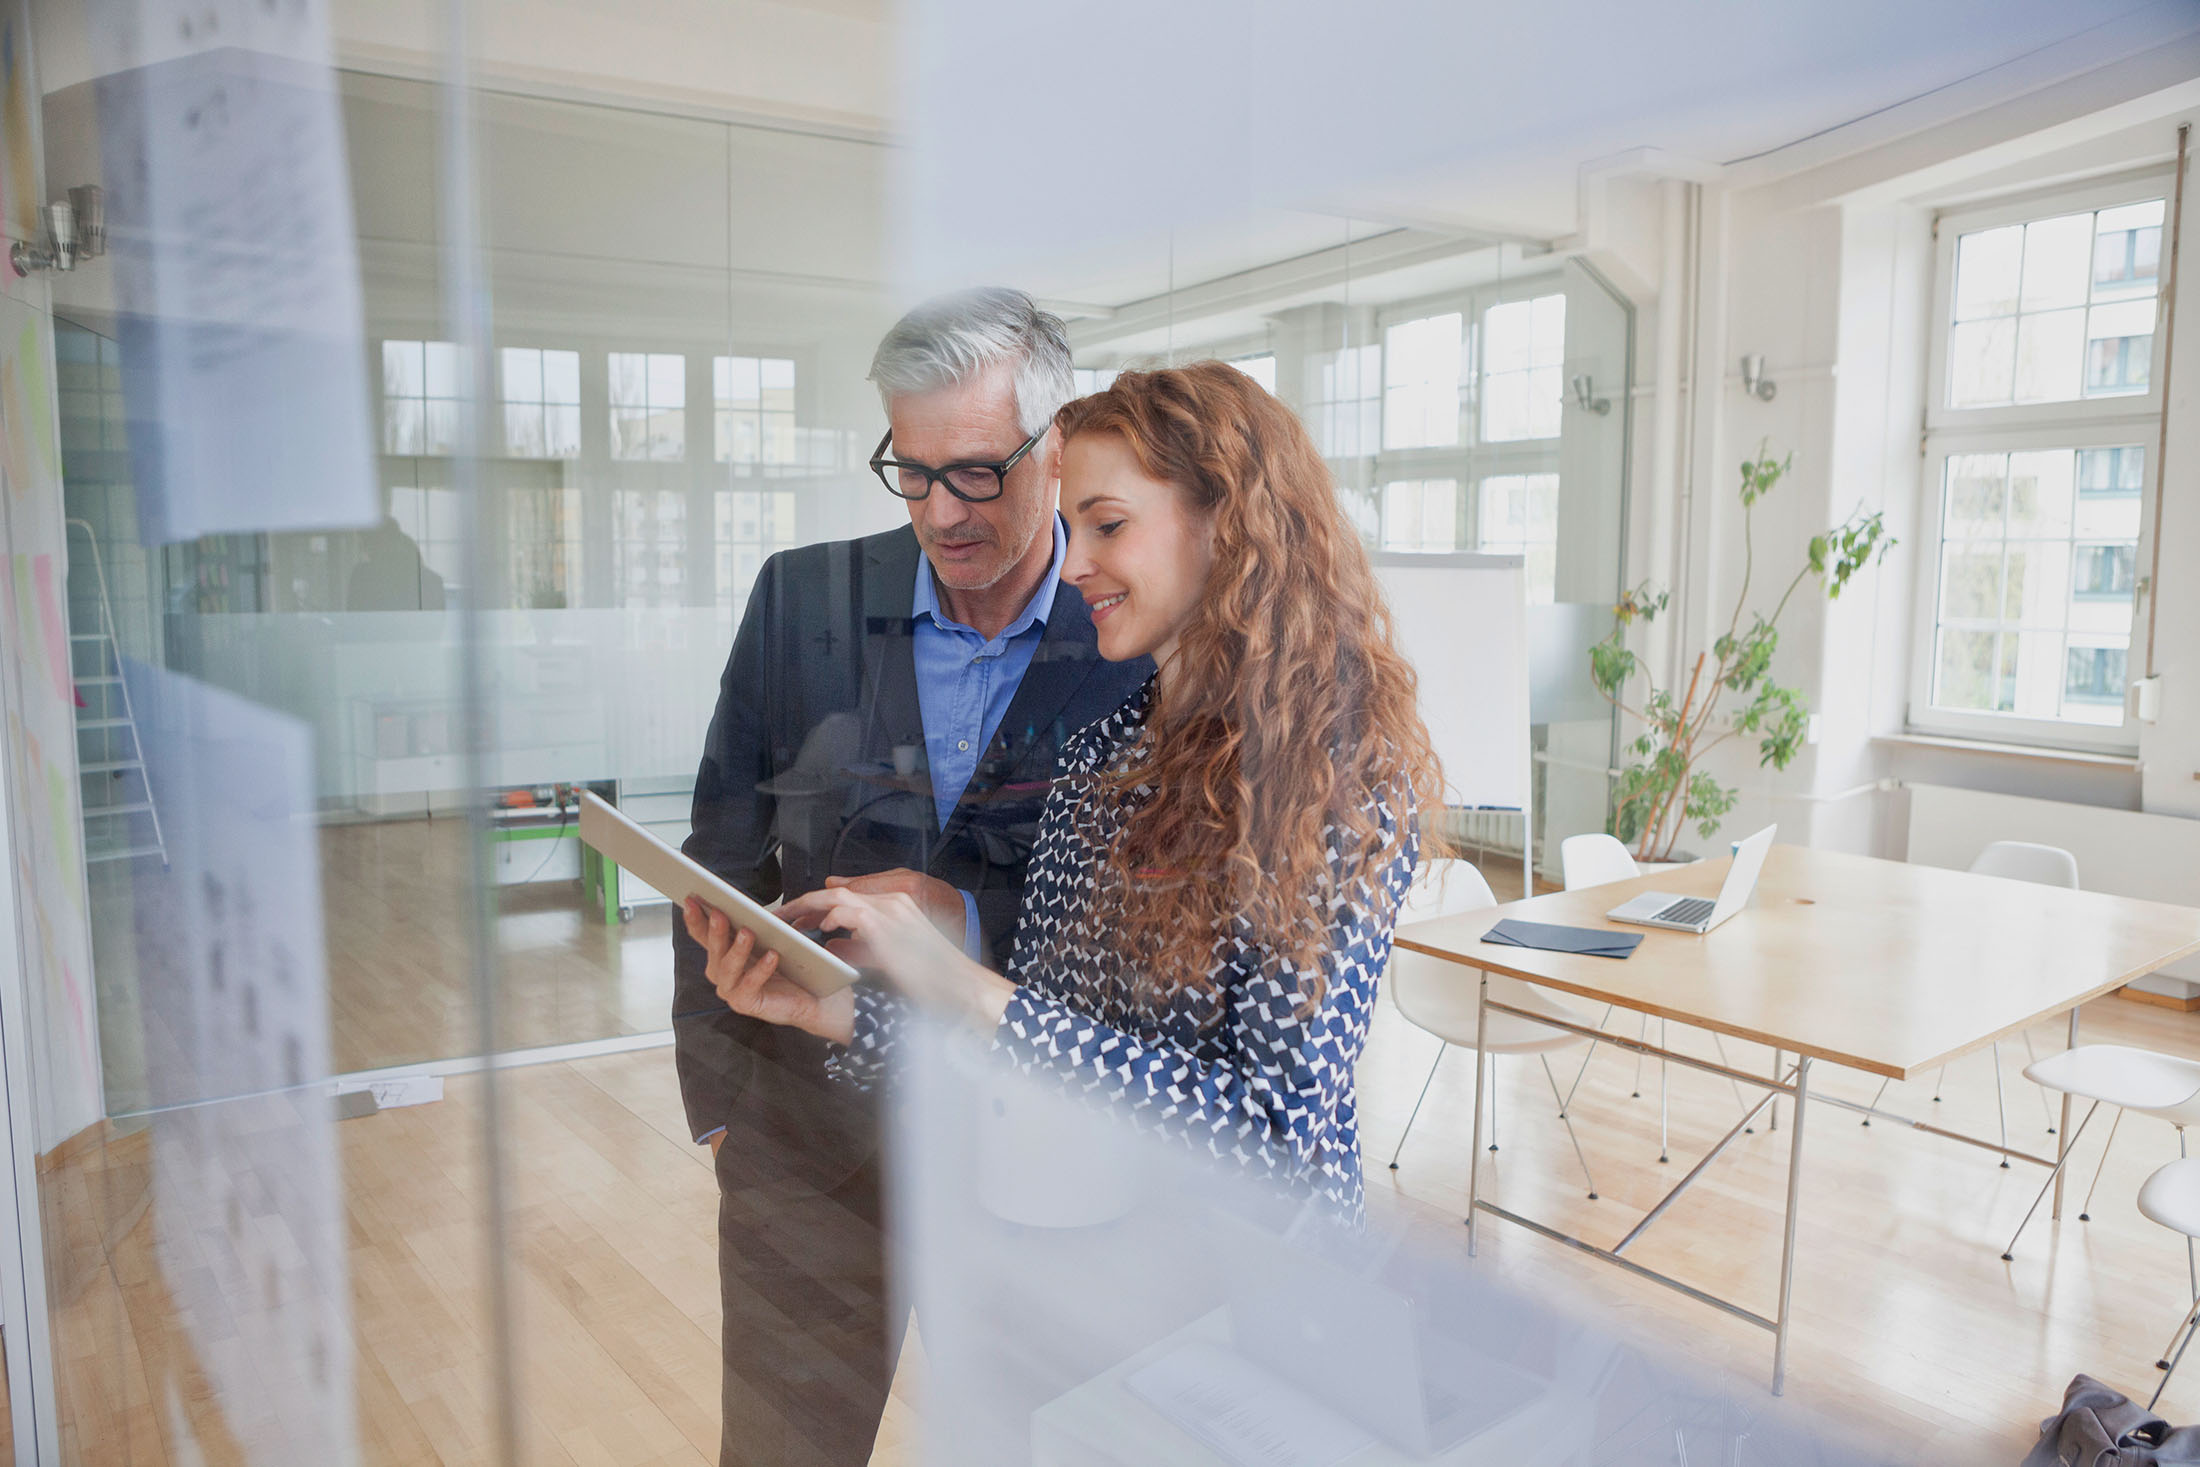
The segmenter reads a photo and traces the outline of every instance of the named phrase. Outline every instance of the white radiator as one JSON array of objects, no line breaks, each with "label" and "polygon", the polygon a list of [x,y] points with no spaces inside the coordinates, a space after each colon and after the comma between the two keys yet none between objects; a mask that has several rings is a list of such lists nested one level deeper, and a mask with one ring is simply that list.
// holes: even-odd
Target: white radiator
[{"label": "white radiator", "polygon": [[[1911,784],[1907,858],[1912,862],[1956,869],[1966,869],[1988,843],[1998,840],[2019,840],[2060,847],[2075,856],[2084,888],[2137,898],[2200,907],[2200,820],[1923,784]],[[2185,998],[2200,992],[2200,955],[2183,960],[2132,986]]]}]

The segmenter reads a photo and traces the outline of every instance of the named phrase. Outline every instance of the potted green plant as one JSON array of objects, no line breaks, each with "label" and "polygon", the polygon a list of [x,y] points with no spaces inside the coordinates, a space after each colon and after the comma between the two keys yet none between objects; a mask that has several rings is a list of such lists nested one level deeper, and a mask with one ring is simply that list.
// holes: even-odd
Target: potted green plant
[{"label": "potted green plant", "polygon": [[[1805,579],[1815,575],[1830,601],[1857,572],[1881,559],[1897,542],[1886,534],[1881,512],[1855,514],[1809,541],[1805,560],[1768,615],[1751,613],[1748,627],[1742,625],[1754,567],[1751,509],[1791,468],[1792,455],[1774,462],[1761,443],[1756,456],[1741,466],[1744,573],[1728,628],[1705,650],[1697,651],[1680,695],[1653,682],[1625,643],[1628,627],[1648,623],[1668,606],[1669,593],[1646,582],[1621,594],[1611,634],[1590,650],[1591,678],[1602,695],[1641,725],[1615,792],[1612,831],[1642,861],[1670,860],[1683,829],[1692,822],[1708,840],[1739,794],[1697,766],[1712,749],[1734,736],[1757,738],[1761,767],[1785,769],[1803,743],[1810,711],[1795,689],[1778,684],[1770,675],[1781,614]],[[1747,700],[1723,728],[1715,720],[1729,696]],[[1627,702],[1627,686],[1641,673],[1645,690],[1636,702]]]}]

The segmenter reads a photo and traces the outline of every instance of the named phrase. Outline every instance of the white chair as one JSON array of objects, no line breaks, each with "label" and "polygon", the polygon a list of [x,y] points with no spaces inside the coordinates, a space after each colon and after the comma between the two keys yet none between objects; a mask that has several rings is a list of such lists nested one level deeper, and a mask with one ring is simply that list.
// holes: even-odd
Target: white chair
[{"label": "white chair", "polygon": [[[1971,873],[2070,889],[2079,889],[2078,867],[2073,854],[2060,848],[2022,841],[1996,841],[1985,847],[1968,869]],[[2001,1143],[2007,1148],[2006,1105],[1998,1041],[1990,1047],[1994,1064]],[[2052,1108],[2043,1090],[2041,1097],[2049,1134],[2055,1134],[2056,1126]],[[2029,1064],[2038,1062],[2029,1031],[2022,1032]],[[1933,1100],[1939,1102],[1944,1065],[1936,1075]],[[1875,1108],[1888,1085],[1884,1079],[1873,1103]],[[2000,1164],[2006,1170],[2010,1163],[2005,1155]]]},{"label": "white chair", "polygon": [[[2146,1218],[2186,1236],[2189,1259],[2195,1235],[2200,1235],[2200,1159],[2181,1159],[2158,1168],[2143,1185],[2138,1197],[2138,1209]],[[2147,1405],[2152,1411],[2189,1344],[2194,1323],[2200,1319],[2200,1293],[2196,1293],[2194,1303],[2179,1325],[2156,1367],[2166,1372]]]},{"label": "white chair", "polygon": [[[1624,845],[1613,836],[1603,833],[1586,833],[1564,838],[1559,849],[1564,888],[1569,891],[1632,879],[1639,874],[1639,867]],[[1660,1060],[1660,1163],[1667,1162],[1668,1065]],[[1597,1047],[1593,1042],[1572,1085],[1568,1090],[1564,1104],[1568,1109]],[[1639,1098],[1643,1057],[1638,1051],[1636,1072],[1631,1098]],[[1648,1013],[1642,1015],[1638,1041],[1647,1042]],[[1727,1062],[1721,1038],[1714,1033],[1713,1039],[1722,1064]],[[1660,1048],[1666,1047],[1666,1020],[1660,1019]],[[1609,1005],[1597,1027],[1603,1028],[1610,1020],[1614,1007]],[[1747,1110],[1737,1085],[1733,1086],[1737,1100]]]},{"label": "white chair", "polygon": [[[1406,1020],[1442,1041],[1389,1166],[1393,1170],[1439,1066],[1451,1046],[1477,1048],[1480,980],[1472,970],[1419,953],[1394,947],[1386,977],[1393,1000]],[[1599,1195],[1547,1058],[1550,1052],[1585,1043],[1581,1036],[1492,1009],[1478,1043],[1488,1057],[1492,1083],[1490,1151],[1497,1150],[1496,1073],[1499,1056],[1535,1054],[1541,1062],[1593,1200]],[[1464,859],[1432,859],[1424,863],[1398,919],[1402,923],[1486,909],[1498,904],[1481,872]],[[1488,977],[1490,999],[1569,1023],[1584,1023],[1575,1012],[1519,979],[1492,973]]]},{"label": "white chair", "polygon": [[[2177,1129],[2181,1158],[2186,1150],[2184,1127],[2200,1123],[2200,1063],[2130,1046],[2087,1043],[2040,1060],[2026,1067],[2025,1076],[2043,1087],[2093,1102],[2063,1147],[2062,1153],[2001,1257],[2011,1261],[2016,1242],[2070,1158],[2087,1125],[2102,1104],[2166,1120]],[[2195,1297],[2200,1299],[2200,1267],[2196,1267],[2191,1240],[2188,1233],[2188,1272]]]}]

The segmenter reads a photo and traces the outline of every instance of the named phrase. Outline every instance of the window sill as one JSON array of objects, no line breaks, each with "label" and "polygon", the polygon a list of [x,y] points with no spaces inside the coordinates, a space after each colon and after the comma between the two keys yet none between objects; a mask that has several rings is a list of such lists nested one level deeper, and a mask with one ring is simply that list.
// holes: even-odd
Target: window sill
[{"label": "window sill", "polygon": [[2077,750],[2035,745],[1999,742],[1914,733],[1874,736],[1874,743],[1988,754],[2047,762],[2061,762],[2124,769],[2136,771],[2141,763],[2137,754]]}]

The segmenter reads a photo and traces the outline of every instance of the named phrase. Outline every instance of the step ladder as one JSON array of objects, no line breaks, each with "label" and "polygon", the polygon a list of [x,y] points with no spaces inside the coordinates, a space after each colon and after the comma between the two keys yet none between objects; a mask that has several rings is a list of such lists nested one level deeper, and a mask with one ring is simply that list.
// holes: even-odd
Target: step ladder
[{"label": "step ladder", "polygon": [[[76,722],[86,863],[90,864],[157,856],[165,869],[170,863],[122,664],[102,558],[90,524],[70,518],[68,527],[82,532],[91,550],[98,592],[98,631],[70,634],[70,672],[76,692]],[[85,671],[78,650],[89,648],[97,667]]]}]

